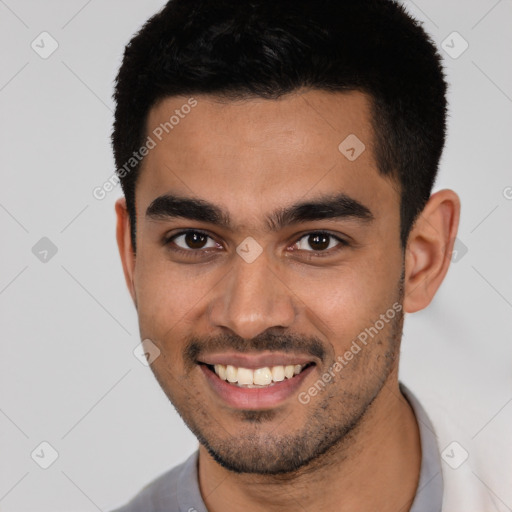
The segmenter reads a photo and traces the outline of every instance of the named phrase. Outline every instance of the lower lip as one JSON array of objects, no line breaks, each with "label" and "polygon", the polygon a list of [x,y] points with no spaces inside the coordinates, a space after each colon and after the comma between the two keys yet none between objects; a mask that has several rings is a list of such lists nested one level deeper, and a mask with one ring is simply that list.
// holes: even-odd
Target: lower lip
[{"label": "lower lip", "polygon": [[226,404],[235,409],[250,410],[271,409],[281,404],[291,396],[295,394],[302,383],[313,370],[315,365],[310,366],[294,377],[274,384],[267,387],[255,388],[246,388],[231,384],[221,379],[204,364],[199,364],[200,367],[208,382],[215,392]]}]

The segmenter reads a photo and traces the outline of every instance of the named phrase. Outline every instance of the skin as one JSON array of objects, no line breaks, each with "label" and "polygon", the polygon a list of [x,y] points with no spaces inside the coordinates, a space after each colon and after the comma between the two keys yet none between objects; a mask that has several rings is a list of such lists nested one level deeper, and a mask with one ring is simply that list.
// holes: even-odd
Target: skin
[{"label": "skin", "polygon": [[[399,189],[392,179],[379,175],[374,157],[369,98],[360,92],[338,93],[302,90],[275,100],[254,99],[231,101],[197,94],[197,106],[145,157],[136,188],[136,255],[130,240],[129,220],[124,199],[117,200],[117,238],[127,284],[137,309],[142,339],[151,339],[162,353],[150,366],[163,389],[201,443],[199,451],[199,481],[203,498],[210,512],[226,510],[267,511],[301,508],[321,511],[408,510],[416,492],[421,459],[420,440],[415,416],[398,388],[398,359],[402,325],[401,314],[391,321],[307,404],[299,403],[298,394],[308,390],[350,348],[352,341],[398,302],[409,314],[428,306],[447,272],[458,224],[460,205],[456,193],[446,189],[433,194],[410,234],[405,252],[399,240]],[[186,350],[196,340],[200,358],[217,350],[229,349],[251,354],[284,348],[306,356],[316,364],[295,393],[274,408],[242,410],[230,407],[213,391],[200,367]],[[298,202],[314,201],[335,191],[344,193],[371,210],[372,220],[348,217],[300,222],[269,231],[266,221],[271,212]],[[145,213],[156,198],[166,194],[203,199],[222,208],[231,216],[232,227],[185,218],[151,217]],[[182,236],[179,247],[199,254],[177,254],[168,238],[187,229],[199,229],[208,234],[207,248],[188,248]],[[172,96],[155,105],[147,117],[148,134],[189,99]],[[367,148],[355,161],[349,161],[337,148],[349,134],[356,134]],[[257,241],[263,252],[249,264],[235,250],[248,236]],[[308,244],[308,234],[326,231],[349,243],[341,246],[332,238],[326,250]],[[315,342],[321,347],[320,356],[312,350]]]}]

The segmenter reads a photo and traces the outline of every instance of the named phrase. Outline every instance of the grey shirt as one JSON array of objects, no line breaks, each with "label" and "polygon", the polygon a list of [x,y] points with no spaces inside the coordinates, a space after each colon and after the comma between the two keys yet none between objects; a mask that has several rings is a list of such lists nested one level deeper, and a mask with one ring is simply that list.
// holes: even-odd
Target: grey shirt
[{"label": "grey shirt", "polygon": [[[146,486],[125,506],[112,512],[208,512],[201,496],[199,488],[197,469],[198,450],[185,461],[185,462],[162,475]],[[418,423],[421,440],[422,457],[419,483],[413,504],[409,512],[440,512],[442,508],[443,482],[442,478],[440,457],[436,439],[432,425],[421,404],[405,386],[400,384],[401,390],[413,409]]]}]

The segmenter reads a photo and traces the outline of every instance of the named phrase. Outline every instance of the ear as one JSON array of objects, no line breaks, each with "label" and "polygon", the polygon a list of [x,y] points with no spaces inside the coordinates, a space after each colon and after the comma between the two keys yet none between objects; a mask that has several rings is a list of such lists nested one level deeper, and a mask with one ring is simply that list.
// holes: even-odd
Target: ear
[{"label": "ear", "polygon": [[134,283],[135,255],[132,244],[130,226],[130,221],[125,199],[124,197],[117,200],[115,204],[115,208],[117,220],[116,235],[117,242],[123,268],[125,279],[130,293],[136,306],[136,299]]},{"label": "ear", "polygon": [[441,190],[431,196],[424,209],[413,226],[408,239],[405,259],[404,306],[404,311],[410,313],[418,311],[428,306],[442,282],[449,267],[458,227],[460,214],[460,200],[456,193],[451,190]]}]

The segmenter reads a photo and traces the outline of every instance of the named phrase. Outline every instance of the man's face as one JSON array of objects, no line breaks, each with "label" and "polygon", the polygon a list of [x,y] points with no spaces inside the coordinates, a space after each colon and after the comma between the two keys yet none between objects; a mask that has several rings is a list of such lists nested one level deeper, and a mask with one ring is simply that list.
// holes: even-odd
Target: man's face
[{"label": "man's face", "polygon": [[[173,97],[160,102],[148,115],[147,133],[157,144],[146,157],[136,186],[137,246],[133,283],[142,339],[150,339],[162,353],[151,365],[156,378],[186,423],[217,461],[235,471],[259,473],[289,472],[303,466],[343,439],[356,426],[384,385],[395,374],[403,316],[395,310],[401,299],[402,252],[399,237],[399,194],[392,181],[379,175],[374,155],[369,100],[361,93],[334,93],[307,91],[274,100],[221,101],[206,95],[195,96],[196,107],[182,109],[189,98]],[[167,134],[157,129],[179,110],[181,114]],[[366,345],[360,336],[355,350],[353,341],[366,331]],[[293,365],[302,371],[297,374],[286,368]]]}]

